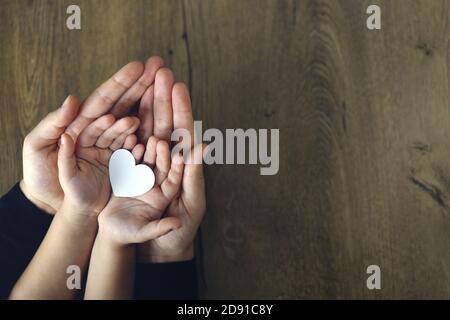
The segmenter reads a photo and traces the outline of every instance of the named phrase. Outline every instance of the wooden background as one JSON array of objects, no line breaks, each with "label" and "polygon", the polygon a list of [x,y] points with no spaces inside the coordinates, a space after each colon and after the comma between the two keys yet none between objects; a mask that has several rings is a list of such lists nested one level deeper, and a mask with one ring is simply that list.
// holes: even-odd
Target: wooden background
[{"label": "wooden background", "polygon": [[[202,228],[206,285],[201,288],[204,298],[375,298],[450,298],[450,142],[449,82],[450,78],[449,0],[303,0],[189,0],[184,1],[106,0],[18,0],[2,0],[0,6],[0,192],[6,192],[21,176],[21,146],[23,137],[47,112],[56,108],[70,92],[84,97],[118,68],[133,59],[143,59],[154,54],[162,55],[179,79],[189,82],[197,119],[203,120],[205,127],[226,128],[280,128],[280,170],[277,176],[259,176],[259,166],[236,165],[207,167],[208,212]],[[70,31],[65,28],[66,7],[75,2],[82,9],[82,31]],[[382,9],[382,31],[370,31],[365,27],[367,6],[377,3]],[[382,291],[369,291],[366,287],[366,267],[372,264],[380,265],[382,273]]]}]

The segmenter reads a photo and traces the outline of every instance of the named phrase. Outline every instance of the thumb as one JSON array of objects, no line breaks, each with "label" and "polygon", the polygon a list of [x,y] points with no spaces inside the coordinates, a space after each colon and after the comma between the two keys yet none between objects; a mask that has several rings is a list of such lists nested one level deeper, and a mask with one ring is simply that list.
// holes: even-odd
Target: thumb
[{"label": "thumb", "polygon": [[164,235],[168,233],[173,230],[179,229],[181,226],[181,222],[179,218],[173,217],[169,217],[158,220],[152,221],[139,230],[139,231],[136,235],[136,243],[143,243],[155,239]]},{"label": "thumb", "polygon": [[78,113],[79,107],[79,100],[74,96],[69,95],[60,108],[48,114],[27,136],[25,145],[33,149],[39,149],[56,143],[69,124],[74,120]]},{"label": "thumb", "polygon": [[77,170],[77,166],[75,154],[75,146],[74,142],[70,136],[70,135],[64,133],[61,138],[60,148],[58,152],[58,171],[61,182],[66,181],[72,178],[76,174]]}]

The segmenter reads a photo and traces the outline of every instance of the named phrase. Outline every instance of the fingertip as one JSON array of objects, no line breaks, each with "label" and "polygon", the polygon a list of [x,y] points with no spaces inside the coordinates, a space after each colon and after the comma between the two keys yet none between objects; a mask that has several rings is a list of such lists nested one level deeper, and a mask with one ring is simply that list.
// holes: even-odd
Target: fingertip
[{"label": "fingertip", "polygon": [[107,114],[103,116],[105,123],[109,125],[109,126],[113,125],[116,120],[115,116],[112,114]]},{"label": "fingertip", "polygon": [[130,134],[132,135],[127,136],[124,143],[123,148],[128,150],[132,150],[136,145],[138,140],[137,136],[134,134]]},{"label": "fingertip", "polygon": [[66,145],[67,142],[65,138],[64,139],[64,135],[63,135],[59,138],[58,143],[58,145],[61,149],[61,147]]},{"label": "fingertip", "polygon": [[137,144],[132,150],[131,152],[137,163],[140,163],[142,158],[144,154],[145,148],[145,146],[141,144]]},{"label": "fingertip", "polygon": [[155,82],[168,82],[173,83],[174,81],[174,75],[172,71],[168,68],[166,67],[162,67],[157,71],[156,76]]},{"label": "fingertip", "polygon": [[144,157],[144,162],[148,165],[152,167],[156,164],[156,148],[158,140],[155,136],[151,136],[148,140],[146,144],[145,152]]},{"label": "fingertip", "polygon": [[173,224],[173,229],[176,230],[181,228],[182,227],[182,223],[180,219],[176,218],[176,222],[175,220]]},{"label": "fingertip", "polygon": [[61,137],[61,145],[66,145],[64,146],[70,145],[71,142],[73,142],[72,138],[69,134],[65,133],[63,133]]},{"label": "fingertip", "polygon": [[78,98],[74,95],[69,94],[64,101],[62,105],[62,107],[70,106],[71,105],[75,104],[79,104],[79,102]]},{"label": "fingertip", "polygon": [[59,110],[60,110],[59,116],[63,126],[67,126],[71,120],[72,121],[75,118],[78,112],[80,105],[79,101],[77,97],[73,95],[69,95],[64,101]]},{"label": "fingertip", "polygon": [[188,92],[188,88],[186,84],[183,82],[181,81],[179,81],[175,83],[173,87],[173,92],[178,94],[179,93],[183,93]]},{"label": "fingertip", "polygon": [[149,66],[155,67],[159,67],[158,69],[164,66],[164,59],[159,56],[153,56],[149,58],[148,58],[145,64],[146,67],[151,67]]},{"label": "fingertip", "polygon": [[113,115],[109,114],[101,117],[96,120],[90,125],[89,125],[87,129],[85,129],[86,131],[92,128],[92,126],[101,130],[99,133],[106,130],[110,127],[115,123],[115,118]]},{"label": "fingertip", "polygon": [[160,230],[162,230],[164,234],[165,234],[173,230],[177,230],[177,229],[181,228],[182,224],[181,220],[179,218],[173,217],[170,217],[160,220]]},{"label": "fingertip", "polygon": [[122,125],[128,127],[132,126],[135,122],[134,118],[130,116],[126,116],[128,117],[125,117],[118,121],[121,121]]},{"label": "fingertip", "polygon": [[117,128],[118,132],[124,132],[135,129],[136,128],[139,126],[139,119],[136,117],[132,116],[128,116],[123,118],[122,118],[116,122],[117,124]]},{"label": "fingertip", "polygon": [[124,72],[128,72],[131,74],[142,74],[144,71],[145,65],[141,62],[143,61],[135,60],[134,60],[125,65],[119,72],[121,71]]},{"label": "fingertip", "polygon": [[158,142],[158,139],[154,136],[152,136],[148,139],[146,147],[148,149],[154,149],[152,148],[156,149],[156,146]]},{"label": "fingertip", "polygon": [[156,56],[152,56],[154,57],[151,57],[146,61],[142,79],[143,83],[149,85],[154,82],[156,74],[164,65],[164,60],[160,57]]},{"label": "fingertip", "polygon": [[74,147],[74,143],[72,138],[69,134],[65,133],[63,133],[60,138],[60,148],[58,153],[59,157],[68,157],[72,155],[73,153]]},{"label": "fingertip", "polygon": [[142,75],[144,71],[144,64],[140,61],[132,61],[127,64],[114,74],[113,78],[116,79],[114,80],[123,84],[127,87],[131,87]]},{"label": "fingertip", "polygon": [[62,109],[63,107],[63,109],[67,107],[69,104],[70,106],[70,101],[72,100],[72,96],[70,95],[69,94],[63,102],[61,106]]},{"label": "fingertip", "polygon": [[136,132],[136,131],[139,127],[141,122],[139,118],[137,117],[131,116],[133,117],[128,117],[130,118],[124,130],[125,132],[130,134]]},{"label": "fingertip", "polygon": [[174,108],[187,107],[189,107],[191,102],[189,92],[187,85],[183,82],[178,82],[174,84],[172,91],[172,97],[174,104]]},{"label": "fingertip", "polygon": [[133,122],[134,120],[133,128],[134,126],[136,130],[137,128],[137,126],[138,128],[141,122],[141,120],[137,117],[133,117]]},{"label": "fingertip", "polygon": [[167,141],[163,140],[159,140],[157,143],[156,148],[157,153],[165,152],[169,150],[169,145]]}]

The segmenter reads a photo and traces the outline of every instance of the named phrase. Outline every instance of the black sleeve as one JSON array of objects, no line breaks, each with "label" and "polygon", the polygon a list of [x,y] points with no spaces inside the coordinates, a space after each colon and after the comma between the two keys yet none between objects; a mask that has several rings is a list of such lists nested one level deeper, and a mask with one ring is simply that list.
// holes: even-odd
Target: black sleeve
[{"label": "black sleeve", "polygon": [[195,259],[187,262],[161,263],[149,264],[137,264],[136,269],[135,294],[135,299],[182,300],[194,300],[198,299],[198,291],[197,280],[196,263]]},{"label": "black sleeve", "polygon": [[52,220],[52,216],[39,209],[24,196],[18,184],[16,184],[9,192],[0,199],[0,299],[7,299],[15,283],[24,271],[34,255],[43,239],[49,227]]}]

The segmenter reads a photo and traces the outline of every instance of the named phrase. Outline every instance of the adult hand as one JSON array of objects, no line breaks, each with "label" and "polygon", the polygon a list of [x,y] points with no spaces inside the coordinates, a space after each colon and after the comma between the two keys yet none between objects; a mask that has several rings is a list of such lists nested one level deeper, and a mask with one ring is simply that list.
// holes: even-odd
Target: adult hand
[{"label": "adult hand", "polygon": [[[150,87],[144,95],[141,102],[140,116],[141,124],[146,130],[140,134],[145,138],[150,137],[146,148],[151,148],[152,141],[165,140],[169,142],[171,134],[174,129],[185,129],[190,133],[191,139],[179,142],[189,150],[191,160],[195,157],[197,161],[187,161],[184,169],[181,190],[170,204],[163,217],[175,217],[181,220],[181,227],[168,233],[161,237],[138,246],[138,253],[140,262],[170,262],[191,260],[194,256],[194,238],[206,210],[205,186],[201,159],[204,145],[194,145],[194,124],[191,103],[187,87],[181,83],[174,84],[173,73],[165,67],[157,71],[154,86]],[[153,168],[156,162],[155,158],[150,157],[143,160]]]},{"label": "adult hand", "polygon": [[79,103],[75,97],[69,96],[60,108],[46,116],[25,138],[23,150],[23,179],[20,184],[22,190],[27,198],[40,208],[51,214],[55,213],[61,206],[64,195],[58,180],[57,163],[58,142],[61,136],[66,131],[75,142],[79,135],[88,125],[101,116],[109,112],[117,117],[121,117],[129,112],[131,108],[142,96],[154,81],[156,72],[164,65],[160,57],[150,57],[144,66],[141,62],[131,62],[125,66],[98,88],[78,107]]}]

